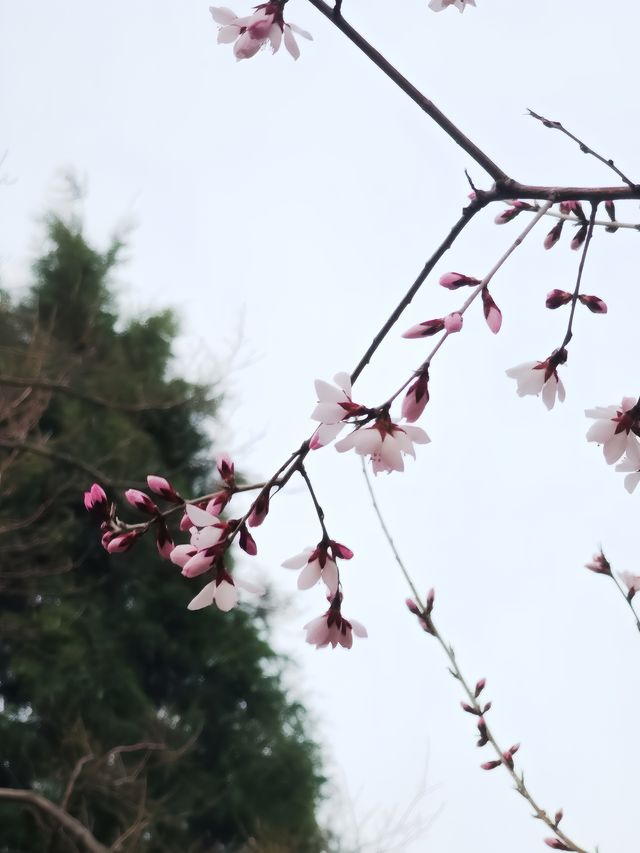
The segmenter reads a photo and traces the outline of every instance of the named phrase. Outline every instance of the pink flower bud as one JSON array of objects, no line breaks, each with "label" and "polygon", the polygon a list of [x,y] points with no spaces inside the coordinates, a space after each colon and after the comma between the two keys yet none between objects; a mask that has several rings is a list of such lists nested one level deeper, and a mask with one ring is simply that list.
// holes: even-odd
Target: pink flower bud
[{"label": "pink flower bud", "polygon": [[453,312],[445,317],[443,320],[445,330],[450,334],[459,332],[462,328],[463,324],[463,316],[458,312]]},{"label": "pink flower bud", "polygon": [[442,275],[439,281],[440,285],[448,289],[457,289],[464,286],[473,286],[479,284],[480,282],[477,278],[454,272],[449,272]]},{"label": "pink flower bud", "polygon": [[554,822],[557,826],[559,824],[563,817],[563,811],[564,810],[560,809],[555,813]]},{"label": "pink flower bud", "polygon": [[579,201],[566,201],[560,203],[560,212],[564,215],[569,215],[572,213],[583,222],[586,222],[586,217]]},{"label": "pink flower bud", "polygon": [[474,694],[474,695],[476,699],[480,694],[486,685],[486,679],[482,678],[476,683]]},{"label": "pink flower bud", "polygon": [[491,296],[486,286],[482,291],[482,296],[483,308],[485,319],[491,331],[495,334],[499,332],[502,322],[502,315],[500,310]]},{"label": "pink flower bud", "polygon": [[487,713],[491,708],[492,706],[492,702],[490,701],[486,703],[482,711],[482,713],[483,715]]},{"label": "pink flower bud", "polygon": [[509,207],[500,212],[494,219],[494,223],[499,225],[507,223],[516,217],[521,211],[518,207]]},{"label": "pink flower bud", "polygon": [[337,542],[334,540],[330,540],[329,544],[332,550],[334,558],[347,559],[351,559],[354,555],[352,550],[342,544]]},{"label": "pink flower bud", "polygon": [[550,231],[545,238],[544,243],[544,248],[548,250],[556,244],[560,238],[562,230],[564,224],[564,220],[560,220]]},{"label": "pink flower bud", "polygon": [[544,843],[550,847],[557,850],[568,851],[572,849],[556,838],[548,838],[544,839]]},{"label": "pink flower bud", "polygon": [[239,539],[239,545],[248,555],[255,556],[257,553],[257,544],[247,529],[245,525],[243,525],[240,530]]},{"label": "pink flower bud", "polygon": [[182,569],[182,576],[189,578],[193,578],[202,574],[209,570],[213,565],[215,557],[211,555],[205,550],[198,552],[193,556],[187,560]]},{"label": "pink flower bud", "polygon": [[168,480],[162,477],[155,475],[147,475],[147,484],[151,491],[168,501],[179,503],[181,499],[178,494]]},{"label": "pink flower bud", "polygon": [[481,716],[479,709],[475,708],[462,700],[460,703],[463,710],[468,713],[473,714],[471,715]]},{"label": "pink flower bud", "polygon": [[413,615],[420,616],[420,610],[414,600],[408,597],[405,601],[406,606]]},{"label": "pink flower bud", "polygon": [[439,318],[423,322],[412,327],[402,334],[402,337],[407,339],[427,337],[439,333],[445,328],[445,324],[443,318]]},{"label": "pink flower bud", "polygon": [[215,494],[209,501],[205,510],[215,516],[219,516],[225,508],[231,497],[230,491],[224,490]]},{"label": "pink flower bud", "polygon": [[585,568],[586,568],[594,572],[611,576],[612,574],[610,564],[601,550],[600,552],[594,555],[591,562],[585,564]]},{"label": "pink flower bud", "polygon": [[228,485],[233,485],[235,481],[234,464],[227,454],[222,454],[217,461],[217,468],[220,478]]},{"label": "pink flower bud", "polygon": [[140,511],[145,513],[154,515],[159,513],[159,509],[156,504],[152,501],[146,493],[136,489],[128,489],[125,493],[125,497],[130,504]]},{"label": "pink flower bud", "polygon": [[552,289],[547,295],[545,304],[548,309],[555,309],[566,304],[572,300],[572,294],[566,291],[557,289]]},{"label": "pink flower bud", "polygon": [[409,423],[414,423],[421,415],[429,400],[428,381],[429,381],[428,372],[424,371],[410,386],[403,400],[401,412],[403,418]]},{"label": "pink flower bud", "polygon": [[581,226],[576,234],[571,241],[570,246],[571,250],[576,250],[580,248],[584,242],[587,235],[588,229],[587,225]]},{"label": "pink flower bud", "polygon": [[94,483],[88,491],[84,492],[84,505],[87,511],[91,512],[98,516],[104,516],[108,510],[108,502],[106,494],[100,484]]},{"label": "pink flower bud", "polygon": [[175,546],[164,523],[159,523],[157,526],[156,539],[157,550],[161,557],[165,559],[169,559],[171,553]]},{"label": "pink flower bud", "polygon": [[592,312],[602,314],[607,313],[607,304],[601,299],[594,295],[579,295],[578,300]]},{"label": "pink flower bud", "polygon": [[192,526],[192,522],[191,521],[186,513],[184,513],[181,518],[179,525],[179,530],[182,532],[188,532]]},{"label": "pink flower bud", "polygon": [[107,543],[106,548],[109,554],[126,552],[133,546],[139,534],[135,532],[126,532],[128,533],[114,535]]},{"label": "pink flower bud", "polygon": [[502,761],[498,760],[494,760],[483,763],[480,767],[485,770],[489,770],[494,769],[502,765]]},{"label": "pink flower bud", "polygon": [[249,527],[256,527],[262,524],[266,517],[269,511],[269,495],[267,492],[263,492],[257,498],[249,516],[247,523]]},{"label": "pink flower bud", "polygon": [[426,602],[426,611],[427,615],[430,615],[433,609],[435,600],[435,591],[432,587],[428,592]]}]

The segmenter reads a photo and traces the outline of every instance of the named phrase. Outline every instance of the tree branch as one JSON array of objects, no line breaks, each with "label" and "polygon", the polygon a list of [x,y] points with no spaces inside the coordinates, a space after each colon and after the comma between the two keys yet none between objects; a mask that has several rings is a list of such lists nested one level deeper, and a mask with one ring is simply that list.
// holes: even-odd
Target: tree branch
[{"label": "tree branch", "polygon": [[51,817],[63,828],[67,831],[91,853],[108,853],[108,848],[100,843],[84,825],[62,808],[43,796],[31,790],[25,789],[0,788],[0,799],[24,803],[33,806]]}]

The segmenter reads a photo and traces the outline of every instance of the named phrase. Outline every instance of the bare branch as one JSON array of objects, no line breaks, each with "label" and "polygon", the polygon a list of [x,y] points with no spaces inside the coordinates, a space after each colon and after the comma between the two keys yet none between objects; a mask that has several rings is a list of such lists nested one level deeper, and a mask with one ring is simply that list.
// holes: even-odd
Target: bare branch
[{"label": "bare branch", "polygon": [[549,120],[528,108],[529,115],[539,121],[546,127],[558,130],[572,140],[577,143],[580,149],[583,153],[591,155],[614,171],[630,188],[636,190],[640,185],[632,181],[617,167],[612,159],[608,159],[594,151],[581,140],[569,131],[558,121]]},{"label": "bare branch", "polygon": [[32,806],[51,817],[78,841],[91,853],[109,853],[109,848],[101,844],[93,835],[88,828],[62,808],[47,798],[31,790],[25,789],[0,788],[0,799],[23,803]]}]

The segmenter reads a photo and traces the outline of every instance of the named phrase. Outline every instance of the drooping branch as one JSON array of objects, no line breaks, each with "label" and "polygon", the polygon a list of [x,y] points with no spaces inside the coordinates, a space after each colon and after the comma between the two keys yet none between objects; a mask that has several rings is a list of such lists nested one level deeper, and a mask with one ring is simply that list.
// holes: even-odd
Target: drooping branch
[{"label": "drooping branch", "polygon": [[431,593],[425,606],[421,603],[422,599],[392,537],[376,498],[366,467],[363,462],[362,469],[366,485],[378,523],[396,561],[411,591],[413,598],[411,610],[418,617],[425,632],[436,639],[448,659],[449,671],[460,684],[466,695],[468,704],[462,708],[477,717],[480,736],[479,746],[490,744],[497,756],[496,760],[483,765],[483,769],[493,769],[501,766],[508,772],[514,782],[516,791],[526,800],[533,810],[534,817],[542,821],[553,832],[555,837],[546,841],[550,847],[575,853],[588,853],[585,849],[576,844],[559,827],[562,811],[557,812],[554,820],[536,801],[526,785],[523,773],[516,770],[512,755],[518,750],[518,745],[503,751],[487,723],[485,716],[491,707],[491,703],[480,705],[478,698],[484,686],[484,680],[478,682],[474,690],[467,682],[459,666],[452,646],[446,642],[436,627],[431,614],[434,600]]},{"label": "drooping branch", "polygon": [[59,826],[65,830],[90,853],[108,853],[109,849],[98,841],[84,824],[72,816],[68,812],[45,797],[32,790],[26,789],[0,788],[0,799],[22,803],[34,807],[54,819]]}]

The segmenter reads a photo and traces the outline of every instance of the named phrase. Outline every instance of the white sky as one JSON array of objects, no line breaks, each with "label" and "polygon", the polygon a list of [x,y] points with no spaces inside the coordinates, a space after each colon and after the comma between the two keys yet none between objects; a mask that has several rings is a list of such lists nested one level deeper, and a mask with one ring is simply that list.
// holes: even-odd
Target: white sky
[{"label": "white sky", "polygon": [[[312,429],[313,379],[351,368],[467,201],[466,167],[480,186],[489,186],[480,169],[307,2],[291,0],[287,18],[314,33],[297,64],[284,52],[236,64],[229,46],[218,46],[206,2],[0,1],[0,150],[6,150],[0,253],[2,285],[18,288],[28,280],[28,263],[42,244],[41,214],[54,202],[61,170],[72,169],[89,184],[84,208],[88,235],[103,246],[116,225],[136,223],[118,283],[126,311],[175,307],[183,320],[180,369],[213,382],[242,330],[241,368],[228,376],[228,443],[243,470],[267,476]],[[519,399],[505,368],[548,355],[562,340],[567,314],[544,309],[547,290],[573,288],[578,259],[565,239],[549,253],[541,248],[551,220],[543,222],[494,281],[492,292],[505,317],[500,335],[490,335],[477,308],[432,364],[431,401],[421,422],[433,440],[403,474],[380,477],[375,485],[390,526],[420,589],[437,588],[436,620],[471,681],[487,676],[493,728],[504,746],[523,741],[518,757],[532,792],[549,811],[564,806],[566,831],[587,850],[637,852],[637,710],[640,693],[638,633],[613,585],[581,568],[601,542],[616,568],[637,571],[637,503],[595,446],[586,443],[584,409],[638,393],[637,231],[595,234],[582,290],[605,298],[610,312],[604,318],[579,309],[564,376],[568,400],[549,414],[538,398]],[[277,500],[267,523],[257,531],[258,565],[294,602],[277,629],[277,645],[301,662],[291,681],[313,711],[337,784],[348,792],[370,851],[390,848],[374,836],[417,795],[426,766],[428,791],[417,807],[422,822],[439,811],[427,832],[397,849],[441,853],[540,853],[547,830],[532,819],[504,773],[479,770],[488,753],[476,749],[474,720],[459,710],[460,693],[433,641],[421,633],[404,608],[405,591],[369,507],[356,456],[327,449],[313,455],[308,464],[332,535],[357,553],[344,569],[345,613],[366,623],[371,637],[347,651],[314,651],[303,644],[302,624],[325,609],[321,588],[295,596],[295,575],[279,568],[279,562],[318,540],[317,522],[301,487]],[[638,4],[572,0],[478,0],[478,8],[433,14],[425,1],[344,0],[344,15],[511,175],[526,182],[611,184],[615,177],[564,139],[524,116],[527,106],[555,118],[635,175],[638,148],[637,65]],[[431,343],[399,339],[405,327],[456,309],[464,297],[435,286],[440,273],[453,269],[482,277],[527,221],[524,215],[508,226],[493,226],[494,209],[481,213],[438,267],[358,385],[356,400],[379,404],[424,357]],[[344,796],[330,811],[338,830],[353,821]],[[618,205],[619,218],[640,221],[637,202]]]}]

